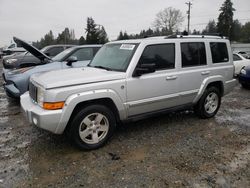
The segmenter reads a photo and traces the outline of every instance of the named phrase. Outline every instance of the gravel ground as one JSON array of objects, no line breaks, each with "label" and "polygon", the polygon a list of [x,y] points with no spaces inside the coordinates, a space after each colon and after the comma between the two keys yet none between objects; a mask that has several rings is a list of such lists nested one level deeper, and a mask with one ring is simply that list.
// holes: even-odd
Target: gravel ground
[{"label": "gravel ground", "polygon": [[250,187],[250,90],[244,90],[238,85],[230,94],[224,97],[219,112],[215,118],[204,120],[198,118],[191,112],[172,113],[120,126],[111,140],[105,147],[94,151],[86,152],[80,151],[68,143],[64,136],[54,135],[29,125],[21,113],[19,102],[6,97],[4,90],[0,86],[0,187],[196,187]]}]

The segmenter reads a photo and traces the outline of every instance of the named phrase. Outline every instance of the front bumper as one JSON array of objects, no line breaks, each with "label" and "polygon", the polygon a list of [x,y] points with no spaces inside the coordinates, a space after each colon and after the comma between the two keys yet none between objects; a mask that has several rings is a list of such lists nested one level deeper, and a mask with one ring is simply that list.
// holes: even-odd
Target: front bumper
[{"label": "front bumper", "polygon": [[33,102],[30,97],[28,92],[26,92],[26,93],[22,95],[20,101],[22,109],[26,117],[30,124],[34,125],[40,128],[51,132],[55,134],[62,134],[62,132],[58,132],[57,129],[60,124],[60,120],[62,115],[62,110],[46,110],[42,109],[39,105]]},{"label": "front bumper", "polygon": [[5,74],[6,72],[3,68],[2,78],[3,76],[3,86],[6,93],[9,97],[15,98],[19,98],[21,94],[20,93],[19,89],[13,84],[15,83],[9,82],[7,81],[5,77]]},{"label": "front bumper", "polygon": [[20,96],[20,92],[17,87],[13,84],[8,84],[4,83],[3,86],[6,93],[9,97],[15,98],[19,98]]}]

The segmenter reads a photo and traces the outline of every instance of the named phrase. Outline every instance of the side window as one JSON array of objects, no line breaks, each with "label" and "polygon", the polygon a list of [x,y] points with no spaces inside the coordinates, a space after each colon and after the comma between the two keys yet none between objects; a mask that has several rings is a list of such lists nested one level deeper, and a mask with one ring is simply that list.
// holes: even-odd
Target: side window
[{"label": "side window", "polygon": [[80,61],[91,60],[93,57],[93,49],[91,48],[81,48],[83,49],[79,49],[70,56],[74,56],[77,57],[78,61]]},{"label": "side window", "polygon": [[139,65],[142,64],[148,64],[155,63],[156,65],[156,70],[168,69],[172,69],[175,68],[175,44],[171,43],[167,44],[163,44],[153,45],[148,46],[145,48],[139,61]]},{"label": "side window", "polygon": [[101,47],[94,47],[93,49],[94,51],[93,56],[95,56],[95,55],[99,50]]},{"label": "side window", "polygon": [[201,42],[189,42],[185,43],[181,43],[181,49],[182,63],[182,67],[186,67],[195,66],[205,65],[207,64],[206,55],[205,44]]},{"label": "side window", "polygon": [[212,59],[213,63],[221,63],[228,62],[229,60],[228,52],[227,48],[226,43],[218,42],[211,42],[210,45],[210,47],[212,55]]},{"label": "side window", "polygon": [[238,55],[234,54],[233,55],[233,61],[237,61],[242,60]]},{"label": "side window", "polygon": [[48,53],[50,57],[54,57],[55,56],[64,50],[64,48],[62,47],[53,47],[49,49],[44,53]]}]

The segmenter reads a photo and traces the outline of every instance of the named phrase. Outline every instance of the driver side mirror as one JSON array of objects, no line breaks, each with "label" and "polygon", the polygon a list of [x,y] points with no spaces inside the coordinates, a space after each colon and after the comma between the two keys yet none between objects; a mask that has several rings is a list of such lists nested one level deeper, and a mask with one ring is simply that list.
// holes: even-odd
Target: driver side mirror
[{"label": "driver side mirror", "polygon": [[77,57],[73,56],[69,57],[66,61],[67,62],[66,65],[71,66],[73,65],[71,64],[78,61]]},{"label": "driver side mirror", "polygon": [[138,77],[144,74],[156,72],[155,71],[156,64],[154,63],[150,63],[152,64],[142,64],[139,66],[135,68],[133,75],[133,77]]}]

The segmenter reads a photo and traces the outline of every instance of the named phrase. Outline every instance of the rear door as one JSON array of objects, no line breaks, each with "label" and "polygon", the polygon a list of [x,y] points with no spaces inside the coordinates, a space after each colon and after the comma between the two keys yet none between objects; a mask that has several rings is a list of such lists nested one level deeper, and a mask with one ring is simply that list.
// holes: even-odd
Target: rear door
[{"label": "rear door", "polygon": [[208,59],[206,51],[206,46],[204,42],[181,42],[180,45],[181,54],[180,71],[181,73],[179,77],[180,77],[179,87],[180,103],[183,104],[187,104],[192,103],[200,88],[203,80],[210,75],[210,71],[208,70],[207,59]]}]

